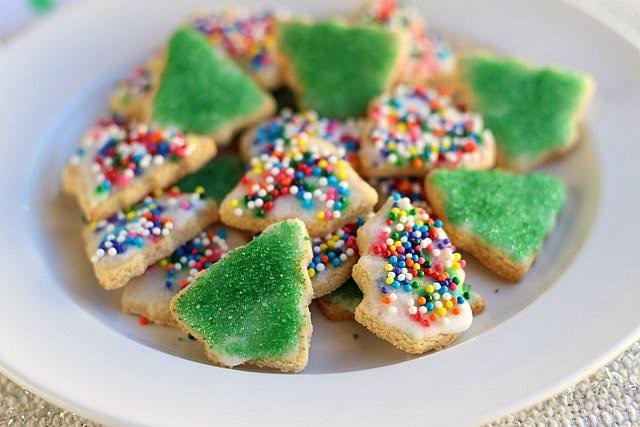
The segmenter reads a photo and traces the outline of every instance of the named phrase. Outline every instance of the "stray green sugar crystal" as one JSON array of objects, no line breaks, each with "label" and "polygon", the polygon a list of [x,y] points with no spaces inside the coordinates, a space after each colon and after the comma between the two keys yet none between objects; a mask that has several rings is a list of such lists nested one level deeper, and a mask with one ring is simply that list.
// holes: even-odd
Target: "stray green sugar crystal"
[{"label": "stray green sugar crystal", "polygon": [[202,35],[192,30],[180,29],[171,38],[168,45],[167,62],[154,103],[154,119],[161,124],[176,126],[182,130],[205,134],[214,133],[235,121],[262,109],[267,96],[248,75],[223,52],[218,48],[212,47]]},{"label": "stray green sugar crystal", "polygon": [[451,223],[479,236],[484,242],[501,250],[516,261],[527,261],[539,251],[547,235],[554,227],[557,215],[564,206],[566,195],[563,184],[553,177],[540,173],[528,175],[520,175],[499,171],[437,170],[428,177],[444,196],[446,216]]},{"label": "stray green sugar crystal", "polygon": [[343,119],[360,115],[364,113],[370,100],[385,90],[394,71],[394,67],[401,52],[401,39],[397,34],[372,26],[349,26],[335,22],[325,22],[314,24],[299,22],[285,22],[278,26],[278,43],[293,70],[300,87],[299,101],[302,108],[315,110],[322,115],[334,118]]},{"label": "stray green sugar crystal", "polygon": [[245,246],[235,250],[213,265],[188,288],[176,301],[175,308],[180,320],[200,336],[212,352],[245,360],[257,360],[282,357],[295,350],[304,321],[304,315],[301,306],[307,279],[303,270],[304,244],[309,245],[303,239],[306,233],[298,222],[285,221],[271,227]]},{"label": "stray green sugar crystal", "polygon": [[198,187],[203,187],[205,191],[204,196],[212,198],[220,204],[224,198],[237,184],[244,173],[244,166],[240,158],[236,156],[227,156],[213,159],[205,166],[195,173],[184,178],[176,184],[183,192],[195,192]]},{"label": "stray green sugar crystal", "polygon": [[535,159],[550,151],[564,148],[575,136],[576,119],[584,106],[590,85],[588,76],[555,68],[533,68],[521,62],[511,59],[500,59],[487,55],[472,55],[461,58],[459,64],[463,77],[471,87],[475,101],[475,109],[483,115],[486,126],[493,131],[499,148],[508,160],[515,162]]}]

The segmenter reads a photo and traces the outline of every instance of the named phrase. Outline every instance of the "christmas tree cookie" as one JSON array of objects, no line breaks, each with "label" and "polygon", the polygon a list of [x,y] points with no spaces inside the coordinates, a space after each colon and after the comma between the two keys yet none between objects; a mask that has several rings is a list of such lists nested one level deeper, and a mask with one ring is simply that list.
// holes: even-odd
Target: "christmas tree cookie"
[{"label": "christmas tree cookie", "polygon": [[261,123],[252,129],[245,132],[240,142],[240,152],[245,161],[249,161],[251,157],[270,151],[278,140],[282,140],[285,146],[289,144],[291,139],[303,133],[314,139],[320,139],[330,143],[340,150],[343,158],[350,162],[357,169],[358,159],[357,153],[360,147],[360,141],[362,134],[363,121],[350,119],[345,121],[334,120],[319,116],[315,111],[307,111],[295,113],[286,107],[276,116]]},{"label": "christmas tree cookie", "polygon": [[275,32],[277,15],[271,10],[226,9],[218,13],[195,13],[190,19],[186,26],[202,33],[212,45],[222,47],[227,54],[242,66],[259,84],[268,89],[273,89],[281,85],[282,78],[277,58],[275,42]]},{"label": "christmas tree cookie", "polygon": [[312,329],[309,308],[313,292],[306,268],[311,259],[311,248],[304,224],[300,220],[294,219],[271,225],[245,246],[235,249],[195,278],[194,282],[172,299],[171,310],[180,327],[204,343],[209,359],[219,365],[230,367],[246,363],[258,366],[296,372],[303,370],[307,363]]},{"label": "christmas tree cookie", "polygon": [[447,232],[459,247],[473,255],[496,274],[510,281],[520,281],[537,257],[547,236],[554,228],[557,215],[564,207],[566,196],[564,185],[555,178],[541,173],[521,175],[500,171],[458,171],[436,170],[428,176],[425,183],[427,197],[435,213],[444,220]]},{"label": "christmas tree cookie", "polygon": [[387,29],[406,33],[409,40],[409,53],[403,65],[400,79],[404,82],[423,84],[427,81],[452,72],[455,67],[455,56],[450,46],[447,42],[432,31],[428,30],[423,16],[414,8],[408,6],[403,0],[366,0],[356,17],[356,22],[369,23],[380,25]]},{"label": "christmas tree cookie", "polygon": [[277,38],[284,65],[285,80],[297,95],[299,108],[315,110],[321,115],[337,119],[346,119],[364,114],[370,100],[391,86],[397,79],[406,56],[407,42],[403,34],[384,30],[376,26],[366,25],[349,25],[332,21],[317,23],[310,23],[298,21],[279,22],[277,33]]},{"label": "christmas tree cookie", "polygon": [[166,56],[166,63],[157,92],[153,100],[153,119],[159,123],[173,125],[189,131],[212,135],[218,141],[222,143],[227,142],[235,131],[243,127],[256,123],[273,113],[276,105],[270,95],[260,89],[252,79],[219,48],[212,47],[200,33],[185,28],[176,32],[169,41]]},{"label": "christmas tree cookie", "polygon": [[78,149],[63,172],[63,189],[75,196],[86,218],[92,220],[106,218],[123,209],[128,208],[154,190],[164,188],[174,183],[182,177],[199,169],[216,154],[216,146],[211,138],[183,133],[175,129],[159,127],[114,116],[100,121],[84,135]]},{"label": "christmas tree cookie", "polygon": [[354,320],[356,307],[361,303],[363,294],[360,289],[353,279],[349,279],[336,290],[315,300],[318,307],[323,315],[328,319],[334,321],[341,321]]},{"label": "christmas tree cookie", "polygon": [[289,218],[299,218],[305,223],[310,235],[314,237],[323,236],[347,224],[355,222],[358,218],[369,213],[377,201],[377,193],[353,169],[348,162],[340,158],[334,146],[323,141],[310,141],[304,134],[293,139],[286,148],[282,142],[276,144],[271,151],[252,158],[249,169],[235,189],[225,198],[221,206],[220,213],[222,222],[231,227],[258,233],[270,224]]},{"label": "christmas tree cookie", "polygon": [[361,257],[353,270],[353,277],[365,296],[355,311],[355,319],[375,334],[404,351],[417,354],[446,347],[471,325],[473,316],[471,307],[463,292],[465,273],[463,269],[465,262],[456,251],[443,228],[442,221],[431,216],[422,208],[413,206],[409,199],[394,195],[373,218],[366,222],[359,232],[357,242]]},{"label": "christmas tree cookie", "polygon": [[365,218],[361,217],[354,223],[346,225],[320,238],[313,238],[312,243],[313,258],[308,267],[308,273],[311,279],[315,299],[333,291],[342,285],[351,275],[351,270],[357,259],[358,255],[356,239],[358,229],[364,224]]},{"label": "christmas tree cookie", "polygon": [[247,237],[242,233],[218,225],[209,228],[201,232],[195,237],[180,247],[168,257],[163,259],[151,267],[141,276],[135,278],[126,286],[122,295],[121,305],[123,313],[138,315],[143,323],[149,321],[159,324],[173,326],[177,324],[170,311],[170,301],[180,290],[185,288],[195,279],[196,275],[224,257],[228,251],[247,242]]},{"label": "christmas tree cookie", "polygon": [[478,54],[463,57],[459,62],[458,70],[460,79],[466,90],[466,97],[469,104],[483,115],[486,124],[494,133],[496,140],[499,165],[518,170],[525,170],[570,150],[578,140],[578,127],[593,92],[593,81],[589,76],[557,68],[536,68],[514,59],[504,59],[486,55]]},{"label": "christmas tree cookie", "polygon": [[140,202],[105,219],[90,222],[83,231],[88,255],[91,259],[98,282],[106,289],[114,289],[124,286],[132,279],[145,273],[148,267],[171,255],[176,249],[191,239],[218,219],[217,203],[214,197],[217,193],[219,184],[210,179],[216,176],[211,167],[206,166],[194,174],[184,178],[173,186],[165,190],[157,190],[147,196]]},{"label": "christmas tree cookie", "polygon": [[[350,279],[334,291],[315,300],[322,314],[328,319],[332,321],[342,321],[355,320],[355,313],[357,306],[361,303],[363,296],[362,292],[353,279]],[[485,300],[476,292],[471,289],[471,285],[463,284],[463,295],[469,302],[474,316],[480,315],[484,310],[486,306]]]},{"label": "christmas tree cookie", "polygon": [[445,89],[435,90],[419,86],[399,85],[391,91],[380,96],[371,104],[365,133],[359,154],[362,173],[371,177],[416,176],[422,178],[429,170],[440,167],[455,168],[463,166],[470,169],[487,169],[493,166],[495,159],[495,148],[492,133],[484,125],[482,117],[476,113],[465,111],[455,104],[450,91]]}]

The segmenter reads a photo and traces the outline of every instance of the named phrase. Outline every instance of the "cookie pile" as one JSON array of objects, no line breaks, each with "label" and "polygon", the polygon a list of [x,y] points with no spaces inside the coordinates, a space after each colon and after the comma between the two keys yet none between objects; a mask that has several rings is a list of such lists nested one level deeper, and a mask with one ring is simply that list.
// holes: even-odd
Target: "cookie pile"
[{"label": "cookie pile", "polygon": [[368,0],[350,16],[318,22],[268,10],[233,10],[195,14],[185,20],[165,44],[116,86],[110,101],[111,113],[88,130],[62,173],[62,188],[75,198],[82,211],[86,251],[99,284],[107,290],[122,288],[122,312],[138,316],[141,324],[154,323],[182,329],[203,344],[210,361],[221,366],[252,365],[297,373],[307,365],[312,329],[309,306],[314,298],[321,312],[331,320],[355,320],[402,351],[418,354],[446,347],[468,328],[486,304],[466,281],[464,253],[472,256],[501,278],[515,282],[526,276],[567,201],[565,186],[557,178],[528,170],[569,151],[579,141],[579,126],[594,86],[589,76],[553,67],[542,68],[483,52],[455,52],[443,38],[435,34],[418,11],[399,0]]}]

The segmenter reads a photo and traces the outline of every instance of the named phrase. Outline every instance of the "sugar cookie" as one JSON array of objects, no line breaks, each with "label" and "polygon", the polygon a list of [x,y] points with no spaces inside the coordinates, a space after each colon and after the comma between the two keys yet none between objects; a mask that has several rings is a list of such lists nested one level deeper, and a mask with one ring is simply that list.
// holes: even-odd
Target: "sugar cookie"
[{"label": "sugar cookie", "polygon": [[352,168],[348,162],[339,158],[337,151],[332,145],[323,141],[311,141],[301,134],[287,148],[281,143],[277,144],[269,154],[263,154],[252,159],[249,170],[237,186],[222,202],[220,213],[222,222],[232,227],[257,233],[270,224],[289,218],[299,218],[305,223],[310,235],[314,237],[322,236],[346,224],[355,222],[357,218],[370,212],[377,201],[377,193]]},{"label": "sugar cookie", "polygon": [[309,308],[313,292],[306,268],[311,259],[311,248],[304,224],[295,218],[271,225],[245,246],[233,250],[201,274],[172,300],[171,311],[181,327],[203,343],[210,360],[219,365],[231,367],[244,363],[287,371],[298,372],[306,367],[312,330]]},{"label": "sugar cookie", "polygon": [[477,54],[461,57],[458,69],[459,79],[465,89],[466,99],[471,107],[482,114],[486,123],[496,137],[498,166],[519,170],[526,170],[551,158],[563,154],[572,148],[578,140],[578,126],[590,101],[594,85],[593,81],[589,76],[557,68],[536,68],[518,60],[497,58],[490,55]]},{"label": "sugar cookie", "polygon": [[92,220],[105,218],[133,205],[154,190],[164,188],[172,184],[185,175],[193,172],[200,168],[216,154],[216,146],[210,138],[183,133],[174,129],[157,127],[115,116],[100,121],[84,135],[77,151],[63,171],[62,185],[64,190],[75,196],[86,218]]},{"label": "sugar cookie", "polygon": [[359,154],[363,175],[375,177],[406,176],[424,176],[429,170],[440,167],[456,168],[462,166],[473,169],[487,169],[492,167],[495,161],[495,149],[492,133],[484,126],[482,117],[476,113],[464,111],[457,106],[449,91],[442,88],[438,90],[418,86],[400,85],[391,91],[383,94],[374,100],[370,107],[365,133]]},{"label": "sugar cookie", "polygon": [[546,174],[519,175],[501,171],[458,171],[436,170],[428,176],[425,183],[427,197],[435,213],[444,221],[447,232],[459,248],[473,255],[496,274],[510,281],[520,281],[537,257],[547,236],[554,227],[557,216],[564,206],[566,198],[565,188],[561,182]]},{"label": "sugar cookie", "polygon": [[363,300],[356,309],[355,319],[375,334],[404,351],[418,354],[431,350],[444,348],[470,327],[473,317],[470,305],[462,293],[465,274],[463,269],[465,262],[455,250],[442,227],[442,221],[433,218],[424,209],[412,206],[409,199],[395,195],[384,205],[382,209],[359,230],[357,242],[361,257],[353,270],[353,277],[364,294]]},{"label": "sugar cookie", "polygon": [[298,104],[301,109],[312,109],[324,116],[339,119],[345,119],[359,116],[365,113],[368,103],[376,96],[396,82],[407,53],[407,41],[403,34],[389,31],[370,25],[350,25],[333,21],[314,23],[298,21],[287,21],[278,23],[277,36],[278,44],[284,67],[285,80],[297,95]]}]

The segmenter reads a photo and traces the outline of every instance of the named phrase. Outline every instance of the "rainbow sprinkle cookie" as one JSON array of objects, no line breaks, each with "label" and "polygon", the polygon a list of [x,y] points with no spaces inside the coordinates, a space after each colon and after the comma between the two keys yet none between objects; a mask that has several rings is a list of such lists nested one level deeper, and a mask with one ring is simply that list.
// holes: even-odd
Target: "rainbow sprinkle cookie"
[{"label": "rainbow sprinkle cookie", "polygon": [[348,163],[340,158],[334,146],[323,141],[311,141],[303,134],[292,140],[287,148],[282,141],[276,143],[272,151],[252,158],[250,168],[238,185],[223,201],[220,212],[222,221],[230,227],[256,232],[260,231],[270,224],[289,218],[300,218],[306,225],[311,236],[322,236],[346,224],[355,222],[357,218],[370,212],[377,201],[377,195],[374,189],[361,179]]},{"label": "rainbow sprinkle cookie", "polygon": [[262,123],[245,133],[240,143],[240,150],[243,157],[246,161],[255,156],[272,150],[277,140],[283,140],[285,147],[289,144],[291,139],[303,133],[313,139],[320,139],[330,143],[344,152],[344,158],[357,168],[357,153],[360,147],[360,141],[362,133],[362,121],[350,119],[344,122],[321,117],[315,111],[307,111],[295,113],[288,109],[284,109],[276,116]]},{"label": "rainbow sprinkle cookie", "polygon": [[127,78],[117,83],[113,92],[110,98],[110,107],[113,113],[119,116],[137,120],[144,120],[151,117],[150,101],[157,90],[165,61],[165,53],[161,51],[153,54],[151,58],[144,63],[135,67]]},{"label": "rainbow sprinkle cookie", "polygon": [[215,364],[231,367],[245,363],[287,371],[298,372],[307,365],[312,328],[309,308],[313,292],[306,268],[311,259],[311,248],[304,224],[300,220],[294,219],[271,225],[245,246],[235,249],[194,279],[192,284],[182,291],[172,300],[171,311],[181,327],[205,344],[207,355]]},{"label": "rainbow sprinkle cookie", "polygon": [[277,16],[274,12],[267,10],[258,10],[254,11],[237,9],[228,9],[218,13],[196,13],[189,21],[187,25],[205,35],[211,44],[220,46],[264,87],[270,90],[281,85],[282,79],[277,59],[275,44],[275,31]]},{"label": "rainbow sprinkle cookie", "polygon": [[314,292],[314,298],[320,297],[333,291],[344,283],[351,275],[351,270],[357,259],[358,255],[356,240],[357,231],[365,223],[365,218],[360,218],[354,223],[345,225],[334,232],[330,233],[323,237],[313,239],[312,244],[313,258],[308,267],[308,274],[311,279]]},{"label": "rainbow sprinkle cookie", "polygon": [[496,138],[498,165],[517,170],[525,170],[570,150],[578,140],[578,126],[591,98],[594,84],[589,76],[556,68],[535,68],[517,60],[496,58],[492,56],[479,54],[461,57],[458,71],[470,105],[482,114],[488,127],[493,131]]},{"label": "rainbow sprinkle cookie", "polygon": [[408,56],[402,68],[401,81],[409,83],[422,83],[431,78],[441,75],[451,73],[455,67],[455,56],[449,44],[432,31],[427,30],[424,19],[416,9],[409,7],[401,0],[367,0],[356,18],[360,22],[378,24],[388,29],[407,33],[410,40],[410,48]]},{"label": "rainbow sprinkle cookie", "polygon": [[464,167],[476,169],[486,169],[493,166],[495,159],[494,141],[491,132],[484,127],[482,117],[478,114],[464,111],[455,104],[448,90],[442,89],[437,91],[419,86],[400,85],[393,90],[380,96],[372,103],[368,117],[368,131],[363,140],[360,153],[361,168],[365,175],[378,177],[401,176],[424,176],[429,170],[440,167]]},{"label": "rainbow sprinkle cookie", "polygon": [[462,292],[465,276],[463,268],[466,263],[456,251],[444,230],[442,221],[431,217],[424,209],[413,206],[408,198],[402,198],[396,194],[383,207],[359,232],[357,241],[361,256],[353,271],[353,277],[363,292],[365,298],[355,311],[355,319],[374,333],[403,351],[419,354],[430,350],[444,348],[456,339],[459,334],[469,328],[473,317],[470,305]]},{"label": "rainbow sprinkle cookie", "polygon": [[126,286],[122,295],[121,305],[123,313],[138,315],[142,323],[153,322],[159,324],[171,326],[178,326],[170,311],[170,300],[181,290],[188,286],[199,273],[224,257],[229,250],[247,243],[247,239],[244,234],[219,226],[215,226],[202,231],[195,237],[180,247],[168,257],[163,259],[148,269],[146,273],[141,276],[135,278]]},{"label": "rainbow sprinkle cookie", "polygon": [[[320,311],[326,318],[332,321],[346,321],[355,320],[355,312],[357,307],[362,301],[363,296],[362,292],[356,283],[350,279],[334,291],[326,295],[315,300]],[[470,303],[473,316],[480,315],[484,310],[486,306],[486,301],[465,282],[463,286],[462,296]]]},{"label": "rainbow sprinkle cookie", "polygon": [[426,194],[435,213],[443,219],[448,233],[460,248],[473,255],[493,272],[510,281],[520,281],[537,257],[545,239],[555,226],[556,218],[565,205],[566,192],[562,183],[553,177],[543,174],[519,175],[501,171],[458,171],[436,170],[426,178]]},{"label": "rainbow sprinkle cookie", "polygon": [[388,31],[373,25],[348,25],[333,21],[317,23],[310,23],[299,21],[286,21],[278,24],[277,37],[284,64],[285,81],[296,92],[299,108],[314,110],[323,116],[344,120],[364,114],[370,101],[397,81],[406,53],[408,43],[402,34]]},{"label": "rainbow sprinkle cookie", "polygon": [[152,126],[114,116],[100,121],[85,134],[78,149],[63,172],[63,189],[76,197],[85,217],[91,220],[106,218],[123,209],[131,206],[153,190],[165,188],[184,176],[200,168],[216,154],[216,146],[210,138],[186,134],[174,129]]},{"label": "rainbow sprinkle cookie", "polygon": [[144,111],[150,111],[154,122],[177,127],[189,131],[213,136],[217,143],[225,144],[229,142],[235,131],[254,124],[271,115],[275,109],[275,102],[271,96],[265,92],[234,62],[219,48],[211,46],[205,37],[197,31],[186,29],[180,29],[174,33],[168,43],[165,66],[155,96],[150,100],[151,106]]}]

